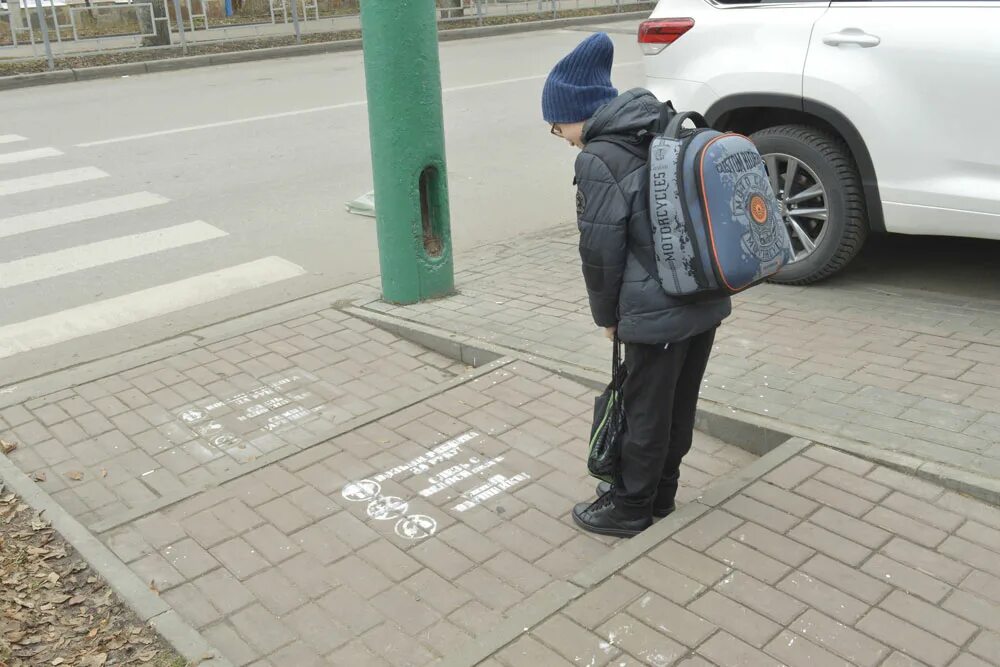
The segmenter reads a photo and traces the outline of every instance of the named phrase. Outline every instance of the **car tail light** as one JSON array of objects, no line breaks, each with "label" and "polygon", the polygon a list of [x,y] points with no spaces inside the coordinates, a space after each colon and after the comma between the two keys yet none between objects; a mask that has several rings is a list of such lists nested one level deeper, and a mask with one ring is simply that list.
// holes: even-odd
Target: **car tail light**
[{"label": "car tail light", "polygon": [[672,18],[670,19],[654,19],[643,22],[639,27],[638,40],[645,55],[655,55],[659,53],[686,33],[694,26],[695,22],[692,18]]}]

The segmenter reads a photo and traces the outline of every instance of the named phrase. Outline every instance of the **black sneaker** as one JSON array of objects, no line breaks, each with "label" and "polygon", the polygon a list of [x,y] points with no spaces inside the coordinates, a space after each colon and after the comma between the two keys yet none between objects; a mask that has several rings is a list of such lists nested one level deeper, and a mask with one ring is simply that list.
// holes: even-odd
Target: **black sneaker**
[{"label": "black sneaker", "polygon": [[575,506],[572,513],[574,521],[583,529],[598,534],[619,537],[631,537],[637,535],[647,528],[652,524],[652,518],[644,517],[640,519],[628,519],[617,516],[611,494],[607,493],[591,503],[580,503]]},{"label": "black sneaker", "polygon": [[[658,504],[656,499],[653,504],[652,515],[657,518],[664,518],[673,513],[677,509],[673,500],[667,505]],[[611,489],[611,483],[600,481],[596,488],[596,492],[599,497],[609,493]]]}]

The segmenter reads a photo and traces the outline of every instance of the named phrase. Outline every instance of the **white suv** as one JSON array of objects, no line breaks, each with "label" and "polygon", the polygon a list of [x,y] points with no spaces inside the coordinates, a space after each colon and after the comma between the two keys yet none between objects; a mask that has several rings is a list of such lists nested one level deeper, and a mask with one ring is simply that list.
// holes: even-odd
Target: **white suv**
[{"label": "white suv", "polygon": [[840,270],[857,254],[870,231],[1000,239],[1000,0],[661,0],[650,20],[642,24],[638,38],[646,56],[647,87],[662,100],[671,100],[676,109],[701,111],[715,127],[751,135],[766,159],[775,192],[781,199],[798,257],[777,279],[795,285],[820,280]]}]

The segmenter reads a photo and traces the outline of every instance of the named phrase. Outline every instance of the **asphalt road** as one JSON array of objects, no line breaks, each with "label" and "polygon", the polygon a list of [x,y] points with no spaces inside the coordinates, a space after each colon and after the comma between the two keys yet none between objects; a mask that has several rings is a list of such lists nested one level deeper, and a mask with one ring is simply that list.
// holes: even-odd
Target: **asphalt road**
[{"label": "asphalt road", "polygon": [[[347,53],[262,62],[4,92],[0,115],[0,386],[157,340],[203,325],[378,274],[374,220],[346,213],[344,203],[372,189],[362,54]],[[585,35],[580,30],[561,30],[441,44],[441,52],[453,233],[457,250],[511,238],[559,223],[573,224],[572,149],[552,138],[540,117],[540,91],[548,68]],[[616,79],[621,89],[641,84],[640,54],[630,28],[619,25]]]},{"label": "asphalt road", "polygon": [[[0,389],[68,366],[103,357],[279,303],[377,275],[378,263],[374,220],[346,213],[344,203],[372,189],[362,54],[348,53],[252,63],[4,92],[0,104]],[[453,233],[457,251],[572,222],[574,210],[571,174],[575,151],[550,136],[540,117],[540,90],[549,67],[584,36],[585,30],[573,29],[444,43],[441,52]],[[891,237],[877,240],[839,280],[863,281],[874,289],[908,288],[995,299],[1000,277],[996,242]],[[634,23],[604,24],[617,43],[615,82],[622,89],[643,84]]]}]

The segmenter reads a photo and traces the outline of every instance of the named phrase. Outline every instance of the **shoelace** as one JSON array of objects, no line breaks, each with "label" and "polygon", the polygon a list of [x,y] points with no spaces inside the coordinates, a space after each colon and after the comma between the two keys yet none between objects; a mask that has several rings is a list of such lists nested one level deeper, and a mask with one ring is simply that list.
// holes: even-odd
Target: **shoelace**
[{"label": "shoelace", "polygon": [[594,511],[612,505],[612,491],[608,491],[591,504],[587,511]]}]

